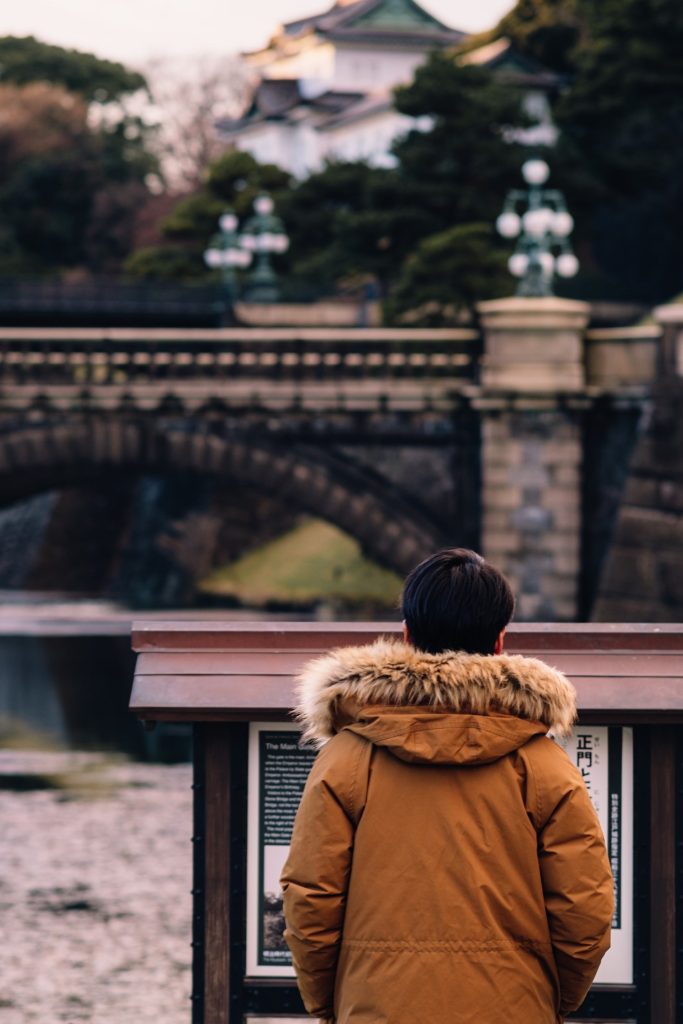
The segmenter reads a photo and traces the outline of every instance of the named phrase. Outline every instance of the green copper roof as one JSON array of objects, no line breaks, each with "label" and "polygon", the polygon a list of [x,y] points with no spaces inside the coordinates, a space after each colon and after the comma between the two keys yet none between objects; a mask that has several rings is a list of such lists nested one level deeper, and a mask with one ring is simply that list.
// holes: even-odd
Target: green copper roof
[{"label": "green copper roof", "polygon": [[354,28],[368,27],[385,28],[413,29],[417,28],[437,30],[443,30],[443,24],[430,15],[412,0],[383,0],[370,10],[346,23]]}]

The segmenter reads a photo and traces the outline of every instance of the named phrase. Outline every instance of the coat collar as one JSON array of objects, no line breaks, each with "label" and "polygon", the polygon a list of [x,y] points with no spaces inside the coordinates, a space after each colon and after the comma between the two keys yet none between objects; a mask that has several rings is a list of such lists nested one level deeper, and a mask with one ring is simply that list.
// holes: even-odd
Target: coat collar
[{"label": "coat collar", "polygon": [[369,646],[339,648],[307,664],[299,677],[296,716],[303,726],[305,739],[321,745],[353,717],[357,708],[369,705],[426,708],[473,714],[504,713],[542,724],[558,735],[567,735],[576,717],[575,691],[568,679],[558,671],[539,660],[515,655],[486,656],[449,651],[437,654],[424,653],[405,643],[381,639]]}]

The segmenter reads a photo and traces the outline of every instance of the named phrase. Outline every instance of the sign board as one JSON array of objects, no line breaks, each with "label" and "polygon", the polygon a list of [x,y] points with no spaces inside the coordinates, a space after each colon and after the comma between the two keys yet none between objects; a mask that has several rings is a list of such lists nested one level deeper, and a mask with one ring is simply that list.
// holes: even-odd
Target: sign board
[{"label": "sign board", "polygon": [[[283,937],[284,921],[279,878],[288,853],[294,819],[316,751],[298,747],[299,731],[293,723],[250,723],[248,803],[247,950],[247,976],[293,978],[290,955]],[[581,773],[595,807],[607,841],[615,887],[615,913],[613,921],[612,947],[604,959],[595,984],[625,985],[633,983],[633,730],[627,727],[576,727],[572,736],[561,744]]]},{"label": "sign board", "polygon": [[247,975],[253,977],[294,977],[290,954],[283,936],[284,919],[279,879],[289,850],[293,823],[316,750],[299,748],[299,730],[292,723],[250,723],[248,778],[247,961]]},{"label": "sign board", "polygon": [[568,741],[562,744],[568,755],[581,773],[595,807],[606,838],[614,881],[615,899],[615,910],[612,926],[612,946],[604,958],[594,984],[627,985],[633,982],[633,728],[577,726]]}]

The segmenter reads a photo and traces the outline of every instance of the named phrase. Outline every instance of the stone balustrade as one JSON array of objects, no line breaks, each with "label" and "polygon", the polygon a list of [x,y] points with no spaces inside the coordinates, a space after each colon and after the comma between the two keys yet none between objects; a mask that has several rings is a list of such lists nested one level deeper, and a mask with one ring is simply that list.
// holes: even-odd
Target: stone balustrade
[{"label": "stone balustrade", "polygon": [[26,329],[0,328],[0,390],[26,386],[72,386],[93,391],[101,387],[143,384],[174,385],[203,382],[214,388],[240,380],[311,382],[381,379],[385,378],[419,380],[441,378],[471,380],[476,372],[480,334],[474,329],[431,330],[355,329],[193,329],[181,330],[137,329]]}]

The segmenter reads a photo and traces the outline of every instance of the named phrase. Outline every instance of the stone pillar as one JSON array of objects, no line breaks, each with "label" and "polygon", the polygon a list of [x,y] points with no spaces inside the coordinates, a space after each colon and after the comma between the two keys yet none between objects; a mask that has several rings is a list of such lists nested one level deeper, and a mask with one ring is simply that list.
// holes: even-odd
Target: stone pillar
[{"label": "stone pillar", "polygon": [[572,621],[578,616],[582,513],[582,415],[587,403],[582,342],[590,311],[587,304],[550,297],[546,298],[512,298],[482,303],[479,308],[484,337],[481,384],[477,399],[482,425],[482,552],[509,577],[517,595],[517,621]]}]

